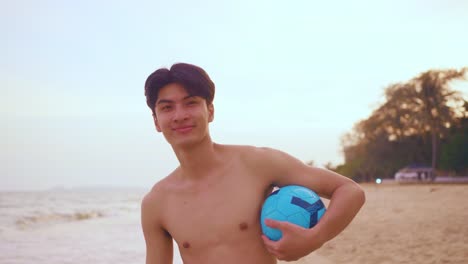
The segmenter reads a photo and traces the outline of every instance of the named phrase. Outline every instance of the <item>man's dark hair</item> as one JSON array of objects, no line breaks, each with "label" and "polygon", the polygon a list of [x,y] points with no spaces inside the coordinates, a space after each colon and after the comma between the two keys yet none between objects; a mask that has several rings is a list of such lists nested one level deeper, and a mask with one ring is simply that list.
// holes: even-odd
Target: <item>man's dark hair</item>
[{"label": "man's dark hair", "polygon": [[165,68],[161,68],[150,74],[145,83],[145,93],[147,105],[152,111],[155,116],[155,104],[157,100],[160,89],[169,84],[173,83],[177,83],[182,85],[190,96],[200,96],[206,100],[207,104],[211,104],[213,102],[215,91],[215,85],[208,75],[202,68],[195,65],[184,63],[176,63],[169,69]]}]

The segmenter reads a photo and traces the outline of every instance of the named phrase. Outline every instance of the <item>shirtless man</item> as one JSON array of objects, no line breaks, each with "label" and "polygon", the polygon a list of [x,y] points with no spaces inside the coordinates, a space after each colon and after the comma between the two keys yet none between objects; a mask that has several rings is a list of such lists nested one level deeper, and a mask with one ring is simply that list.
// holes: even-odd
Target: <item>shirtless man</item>
[{"label": "shirtless man", "polygon": [[[214,118],[214,109],[213,102],[215,86],[204,70],[194,65],[180,63],[172,65],[171,69],[159,69],[149,76],[145,85],[145,93],[148,105],[152,111],[157,132],[162,132],[181,164],[176,169],[152,188],[142,201],[142,226],[146,244],[146,264],[170,264],[173,259],[173,240],[177,243],[184,263],[189,264],[240,264],[269,264],[276,263],[276,259],[285,260],[296,260],[319,248],[342,231],[351,221],[364,203],[365,195],[361,188],[352,180],[330,171],[312,167],[285,153],[274,149],[249,146],[222,145],[212,142],[209,131],[209,124]],[[275,242],[262,235],[260,223],[260,212],[263,201],[274,186],[282,186],[291,184],[302,185],[314,190],[322,197],[330,199],[329,207],[321,220],[315,227],[308,229],[284,222],[268,220],[266,224],[283,231],[283,238]]]}]

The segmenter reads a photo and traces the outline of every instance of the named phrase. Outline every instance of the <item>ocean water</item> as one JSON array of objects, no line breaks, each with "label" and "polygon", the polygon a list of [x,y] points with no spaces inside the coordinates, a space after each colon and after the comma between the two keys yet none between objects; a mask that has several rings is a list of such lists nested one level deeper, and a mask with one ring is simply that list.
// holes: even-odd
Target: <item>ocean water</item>
[{"label": "ocean water", "polygon": [[[140,222],[140,202],[146,191],[141,189],[89,188],[85,189],[61,189],[45,191],[0,192],[0,264],[24,264],[28,263],[46,264],[105,263],[120,264],[145,263],[145,244]],[[182,264],[177,247],[174,245],[174,263]]]}]

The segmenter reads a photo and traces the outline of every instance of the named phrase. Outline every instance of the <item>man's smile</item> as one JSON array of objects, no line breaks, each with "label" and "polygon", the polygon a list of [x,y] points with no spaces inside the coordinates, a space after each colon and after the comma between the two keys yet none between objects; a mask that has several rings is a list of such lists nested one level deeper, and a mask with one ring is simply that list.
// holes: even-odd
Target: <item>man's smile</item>
[{"label": "man's smile", "polygon": [[188,125],[190,126],[182,126],[173,128],[173,132],[174,131],[181,133],[187,133],[191,131],[194,127],[193,125]]}]

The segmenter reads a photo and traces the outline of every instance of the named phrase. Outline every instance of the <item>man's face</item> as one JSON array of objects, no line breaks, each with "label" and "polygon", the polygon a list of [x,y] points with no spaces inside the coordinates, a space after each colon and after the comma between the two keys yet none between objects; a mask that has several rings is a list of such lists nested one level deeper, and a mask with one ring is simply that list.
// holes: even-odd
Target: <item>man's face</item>
[{"label": "man's face", "polygon": [[204,139],[208,134],[208,123],[212,121],[214,116],[214,109],[212,104],[207,106],[205,98],[197,96],[190,96],[181,84],[172,83],[165,86],[159,91],[158,98],[155,105],[155,112],[156,114],[154,119],[157,131],[162,132],[168,142],[173,146],[182,146],[196,143]]}]

